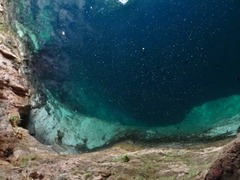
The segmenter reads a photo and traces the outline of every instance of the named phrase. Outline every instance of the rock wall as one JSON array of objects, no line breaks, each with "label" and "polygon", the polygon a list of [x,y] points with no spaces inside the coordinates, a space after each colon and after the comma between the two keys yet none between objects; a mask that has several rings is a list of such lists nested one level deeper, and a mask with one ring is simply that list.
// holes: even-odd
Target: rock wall
[{"label": "rock wall", "polygon": [[22,118],[27,115],[29,107],[29,99],[30,95],[29,86],[27,79],[23,72],[23,53],[19,52],[20,42],[16,39],[4,20],[5,14],[5,1],[1,0],[0,3],[0,131],[12,131],[12,129],[9,120],[13,119],[17,120]]},{"label": "rock wall", "polygon": [[[45,152],[50,153],[54,153],[51,148],[42,145],[35,139],[29,135],[28,130],[21,127],[26,127],[28,122],[28,118],[30,107],[30,84],[26,75],[27,73],[27,69],[25,65],[25,56],[24,45],[16,37],[13,31],[11,31],[9,24],[7,11],[6,6],[7,1],[3,0],[0,0],[0,165],[1,169],[0,174],[1,174],[5,167],[10,167],[7,165],[13,164],[17,161],[23,156],[32,152],[36,152],[40,154]],[[8,176],[6,172],[3,176],[0,175],[0,179]],[[18,178],[12,178],[15,179],[20,179]]]},{"label": "rock wall", "polygon": [[22,121],[24,123],[24,117],[26,117],[28,113],[29,105],[29,99],[30,95],[29,86],[28,82],[23,72],[23,54],[19,51],[20,43],[14,36],[13,31],[12,33],[8,26],[5,5],[5,1],[1,0],[0,3],[0,135],[8,133],[12,134],[17,132],[18,131],[11,126],[15,126]]}]

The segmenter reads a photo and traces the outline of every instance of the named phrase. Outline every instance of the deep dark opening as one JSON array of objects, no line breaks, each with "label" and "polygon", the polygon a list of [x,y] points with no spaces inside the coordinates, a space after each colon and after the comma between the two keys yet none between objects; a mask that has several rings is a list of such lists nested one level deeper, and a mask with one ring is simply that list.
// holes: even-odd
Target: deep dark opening
[{"label": "deep dark opening", "polygon": [[21,120],[19,125],[17,126],[24,128],[24,129],[28,129],[29,121],[30,110],[30,106],[26,106],[24,107],[19,109],[20,118]]}]

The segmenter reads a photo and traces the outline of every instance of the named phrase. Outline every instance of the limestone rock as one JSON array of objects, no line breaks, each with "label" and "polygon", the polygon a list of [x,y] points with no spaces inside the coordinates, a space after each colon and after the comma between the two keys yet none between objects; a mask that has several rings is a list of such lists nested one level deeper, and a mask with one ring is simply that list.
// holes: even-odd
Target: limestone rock
[{"label": "limestone rock", "polygon": [[8,59],[13,59],[17,58],[17,56],[11,52],[11,50],[2,44],[0,46],[0,51],[3,55],[4,56]]}]

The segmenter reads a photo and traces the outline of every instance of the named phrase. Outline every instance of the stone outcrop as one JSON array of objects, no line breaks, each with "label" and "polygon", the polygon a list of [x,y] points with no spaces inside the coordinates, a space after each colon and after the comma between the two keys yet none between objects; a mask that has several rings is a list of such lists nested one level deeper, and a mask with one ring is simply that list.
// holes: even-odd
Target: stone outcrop
[{"label": "stone outcrop", "polygon": [[222,152],[219,156],[211,166],[209,171],[206,176],[205,180],[215,180],[219,179],[224,180],[239,180],[240,174],[240,140],[238,137],[238,139],[229,144],[224,148]]}]

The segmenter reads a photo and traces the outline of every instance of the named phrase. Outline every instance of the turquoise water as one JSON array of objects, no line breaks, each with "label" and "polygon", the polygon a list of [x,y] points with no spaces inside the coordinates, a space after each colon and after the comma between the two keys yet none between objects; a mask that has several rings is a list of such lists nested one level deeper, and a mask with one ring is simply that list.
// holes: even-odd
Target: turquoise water
[{"label": "turquoise water", "polygon": [[[117,122],[122,125],[148,127],[162,127],[180,124],[190,118],[192,128],[200,127],[205,128],[219,121],[219,119],[229,118],[239,113],[238,106],[239,102],[237,98],[240,93],[240,35],[240,3],[236,1],[210,1],[206,0],[198,1],[190,0],[162,1],[131,0],[127,1],[107,0],[98,0],[44,1],[29,0],[14,2],[14,12],[13,19],[18,20],[11,22],[22,39],[26,38],[32,48],[33,55],[31,67],[34,75],[52,95],[55,99],[77,113],[85,116],[99,119],[110,122]],[[229,97],[228,103],[224,103],[223,99]],[[218,103],[212,103],[214,107],[208,107],[213,101]],[[198,122],[204,124],[199,126]]]}]

